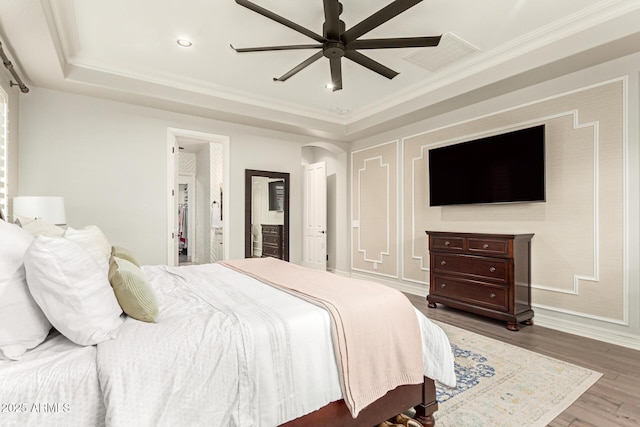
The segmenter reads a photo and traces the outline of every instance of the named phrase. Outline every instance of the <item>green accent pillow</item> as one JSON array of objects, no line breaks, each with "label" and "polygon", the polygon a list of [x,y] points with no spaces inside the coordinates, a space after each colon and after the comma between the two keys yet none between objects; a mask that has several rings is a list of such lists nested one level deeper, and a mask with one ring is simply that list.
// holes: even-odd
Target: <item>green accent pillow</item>
[{"label": "green accent pillow", "polygon": [[116,246],[112,246],[111,255],[111,256],[126,260],[134,264],[135,266],[140,267],[140,263],[136,260],[132,253],[127,249],[122,247]]},{"label": "green accent pillow", "polygon": [[158,312],[158,306],[155,292],[139,267],[128,260],[112,256],[110,261],[109,276],[109,280],[116,296],[118,302],[124,312],[129,316],[135,319],[146,322],[154,322]]}]

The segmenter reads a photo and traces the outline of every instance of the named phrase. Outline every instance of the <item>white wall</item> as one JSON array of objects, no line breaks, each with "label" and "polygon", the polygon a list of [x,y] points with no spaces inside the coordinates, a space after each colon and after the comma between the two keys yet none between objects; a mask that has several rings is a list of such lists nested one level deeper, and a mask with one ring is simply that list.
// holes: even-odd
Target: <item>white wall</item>
[{"label": "white wall", "polygon": [[103,229],[112,243],[130,248],[144,264],[165,264],[167,259],[167,128],[171,127],[230,136],[228,189],[224,197],[229,209],[230,258],[244,257],[244,169],[256,169],[291,173],[290,242],[291,261],[299,263],[301,259],[301,146],[312,141],[301,136],[238,125],[95,98],[34,87],[20,102],[20,126],[19,195],[61,195],[65,197],[68,222],[73,227],[95,224]]},{"label": "white wall", "polygon": [[[475,232],[486,229],[516,227],[514,232],[522,232],[518,227],[523,216],[516,215],[534,205],[457,208],[433,212],[422,202],[411,206],[412,182],[410,174],[414,165],[410,159],[421,159],[420,153],[415,154],[416,143],[423,148],[455,141],[451,134],[463,132],[467,134],[487,132],[500,126],[507,127],[535,117],[543,118],[553,110],[565,108],[567,117],[575,117],[576,123],[600,123],[602,128],[585,141],[601,139],[595,153],[598,163],[591,162],[585,169],[587,178],[597,172],[598,181],[584,181],[579,174],[572,174],[573,184],[560,190],[572,195],[577,186],[596,187],[586,194],[599,196],[600,204],[590,209],[579,209],[577,204],[566,207],[565,218],[555,238],[547,232],[556,218],[542,217],[536,223],[525,224],[533,232],[540,231],[533,241],[533,301],[536,324],[640,349],[640,274],[637,266],[640,255],[640,154],[640,122],[639,91],[640,54],[635,54],[441,115],[433,117],[353,143],[354,155],[370,150],[378,150],[398,140],[400,156],[398,178],[402,181],[399,208],[402,220],[398,226],[404,232],[394,241],[401,250],[399,256],[401,264],[393,278],[380,278],[399,288],[424,294],[428,289],[422,282],[405,280],[410,274],[408,265],[417,263],[409,248],[417,247],[417,256],[426,260],[420,271],[428,280],[428,264],[425,229]],[[595,235],[589,247],[595,254],[586,263],[597,273],[586,274],[595,278],[575,276],[578,284],[573,292],[561,292],[557,286],[545,288],[536,283],[537,278],[559,275],[550,259],[565,244],[586,241]],[[564,164],[555,163],[548,171],[568,174],[581,158],[564,153],[561,157]],[[575,233],[561,241],[561,235],[569,233],[574,224],[598,212],[588,233]],[[598,108],[581,108],[571,97],[579,97],[582,93],[592,97],[585,100]],[[549,152],[567,145],[555,135],[548,143]],[[405,231],[411,227],[411,218],[427,219],[418,223],[415,236]],[[577,251],[562,251],[560,255],[573,262],[579,259]],[[578,154],[592,155],[595,147],[587,144]],[[425,183],[425,175],[419,172],[413,182]],[[557,185],[559,179],[555,176],[547,185]],[[548,105],[548,113],[534,111]],[[612,113],[606,116],[598,112],[606,108]],[[598,88],[603,88],[612,90],[598,95]],[[552,208],[550,202],[537,207]],[[423,199],[423,188],[416,193]],[[376,278],[375,271],[365,274]],[[621,95],[612,95],[621,88]]]}]

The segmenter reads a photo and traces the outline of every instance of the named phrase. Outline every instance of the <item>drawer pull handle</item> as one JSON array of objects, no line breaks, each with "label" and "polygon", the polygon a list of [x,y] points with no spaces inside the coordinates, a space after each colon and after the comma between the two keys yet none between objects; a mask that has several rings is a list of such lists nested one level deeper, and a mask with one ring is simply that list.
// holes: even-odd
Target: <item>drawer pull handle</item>
[{"label": "drawer pull handle", "polygon": [[441,265],[446,265],[446,261],[444,260],[442,260],[441,263]]},{"label": "drawer pull handle", "polygon": [[493,299],[497,296],[496,295],[495,293],[491,293],[490,296],[491,299]]},{"label": "drawer pull handle", "polygon": [[487,249],[489,248],[489,244],[485,243],[484,245],[483,243],[483,249]]},{"label": "drawer pull handle", "polygon": [[441,286],[441,288],[446,288],[447,284],[446,283],[442,283]]},{"label": "drawer pull handle", "polygon": [[489,271],[491,272],[495,272],[496,270],[496,268],[494,267],[490,267]]},{"label": "drawer pull handle", "polygon": [[449,246],[451,244],[450,241],[445,241],[444,245],[445,243],[445,246]]}]

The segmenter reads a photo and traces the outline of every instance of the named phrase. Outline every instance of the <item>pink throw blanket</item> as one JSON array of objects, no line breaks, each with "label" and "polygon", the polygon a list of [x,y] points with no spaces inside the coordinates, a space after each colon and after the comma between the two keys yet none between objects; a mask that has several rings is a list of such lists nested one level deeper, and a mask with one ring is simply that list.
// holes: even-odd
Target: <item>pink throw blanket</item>
[{"label": "pink throw blanket", "polygon": [[339,276],[326,272],[309,269],[273,258],[254,258],[221,262],[226,266],[327,309],[332,319],[333,339],[344,399],[354,418],[366,406],[400,385],[423,383],[423,368],[420,329],[413,306],[403,294],[385,285]]}]

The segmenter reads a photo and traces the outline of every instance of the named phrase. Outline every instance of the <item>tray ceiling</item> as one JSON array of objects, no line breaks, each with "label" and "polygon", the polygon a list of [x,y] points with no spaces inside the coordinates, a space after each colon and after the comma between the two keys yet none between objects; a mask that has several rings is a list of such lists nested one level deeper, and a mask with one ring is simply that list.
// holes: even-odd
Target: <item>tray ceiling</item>
[{"label": "tray ceiling", "polygon": [[[640,2],[633,0],[487,0],[472,2],[461,0],[425,0],[365,35],[369,38],[445,35],[439,47],[378,50],[362,52],[401,74],[390,81],[352,62],[343,60],[343,91],[332,92],[323,86],[330,80],[328,60],[323,58],[283,83],[273,81],[316,51],[302,50],[236,54],[229,46],[242,47],[314,43],[309,38],[227,0],[112,0],[103,2],[70,0],[3,0],[0,4],[0,37],[22,75],[31,85],[76,92],[207,117],[310,135],[325,139],[349,141],[455,107],[465,95],[480,88],[498,85],[507,79],[514,88],[537,82],[534,70],[544,70],[547,78],[637,51],[639,36]],[[324,17],[322,0],[253,0],[257,4],[321,34]],[[349,28],[391,2],[387,0],[343,0],[344,10],[341,18]],[[186,49],[175,42],[182,37],[194,43]]]}]

